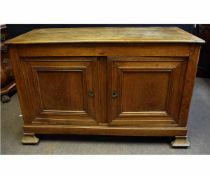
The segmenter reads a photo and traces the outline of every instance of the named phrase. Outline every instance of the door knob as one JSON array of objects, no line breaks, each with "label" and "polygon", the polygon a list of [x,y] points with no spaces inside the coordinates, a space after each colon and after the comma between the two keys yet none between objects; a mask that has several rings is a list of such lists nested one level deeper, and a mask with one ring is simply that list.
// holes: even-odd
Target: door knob
[{"label": "door knob", "polygon": [[95,95],[93,91],[88,91],[88,96],[93,97]]},{"label": "door knob", "polygon": [[114,98],[118,97],[118,95],[117,91],[113,91],[112,94],[112,98]]}]

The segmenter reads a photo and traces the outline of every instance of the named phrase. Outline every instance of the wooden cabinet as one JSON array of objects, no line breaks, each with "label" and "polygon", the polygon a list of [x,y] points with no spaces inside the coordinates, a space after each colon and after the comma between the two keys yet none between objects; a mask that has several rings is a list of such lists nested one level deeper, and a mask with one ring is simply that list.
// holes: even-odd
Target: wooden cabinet
[{"label": "wooden cabinet", "polygon": [[187,122],[200,48],[200,46],[204,41],[178,28],[86,28],[72,29],[42,29],[34,30],[11,40],[7,42],[9,46],[17,84],[19,99],[24,121],[24,132],[23,143],[37,143],[38,139],[34,134],[85,134],[108,135],[151,136],[176,136],[176,140],[171,145],[175,147],[183,146],[186,147],[190,145],[187,139]]}]

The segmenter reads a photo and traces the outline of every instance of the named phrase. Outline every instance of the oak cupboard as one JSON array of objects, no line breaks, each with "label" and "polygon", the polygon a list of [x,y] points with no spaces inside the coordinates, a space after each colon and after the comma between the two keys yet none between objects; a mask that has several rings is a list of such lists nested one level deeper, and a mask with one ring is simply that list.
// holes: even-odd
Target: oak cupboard
[{"label": "oak cupboard", "polygon": [[34,134],[83,134],[106,135],[151,136],[163,136],[176,137],[171,146],[178,147],[189,147],[189,142],[187,139],[187,125],[188,115],[193,88],[200,48],[201,45],[204,41],[178,28],[172,27],[152,27],[138,28],[99,27],[95,28],[63,28],[37,29],[7,41],[16,79],[19,99],[24,121],[23,129],[24,133],[22,143],[27,144],[34,144],[40,140]]}]

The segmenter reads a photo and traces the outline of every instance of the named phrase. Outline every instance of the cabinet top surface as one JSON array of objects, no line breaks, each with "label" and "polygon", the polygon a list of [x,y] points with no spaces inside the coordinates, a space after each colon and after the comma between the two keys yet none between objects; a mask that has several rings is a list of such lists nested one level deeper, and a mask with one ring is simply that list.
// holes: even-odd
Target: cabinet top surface
[{"label": "cabinet top surface", "polygon": [[86,28],[82,27],[80,28],[58,28],[36,29],[31,31],[9,40],[5,43],[10,44],[37,44],[58,43],[204,43],[205,41],[179,28],[175,27],[96,27]]}]

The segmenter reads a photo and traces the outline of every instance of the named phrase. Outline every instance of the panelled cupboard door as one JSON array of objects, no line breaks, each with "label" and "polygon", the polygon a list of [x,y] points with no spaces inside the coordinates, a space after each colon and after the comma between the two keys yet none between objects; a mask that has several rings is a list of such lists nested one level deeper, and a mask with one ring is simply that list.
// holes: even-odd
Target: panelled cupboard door
[{"label": "panelled cupboard door", "polygon": [[25,83],[27,87],[30,87],[28,94],[29,100],[33,102],[32,106],[33,112],[33,117],[32,123],[64,124],[93,125],[97,123],[97,110],[96,112],[97,104],[97,87],[96,83],[97,77],[97,57],[43,57],[37,58],[25,57],[21,58],[21,62],[25,79]]},{"label": "panelled cupboard door", "polygon": [[109,107],[108,108],[109,112],[108,119],[110,125],[122,125],[145,126],[177,126],[179,122],[179,112],[184,82],[187,63],[187,58],[177,57],[172,58],[170,57],[108,57],[108,97],[109,101],[108,103]]}]

